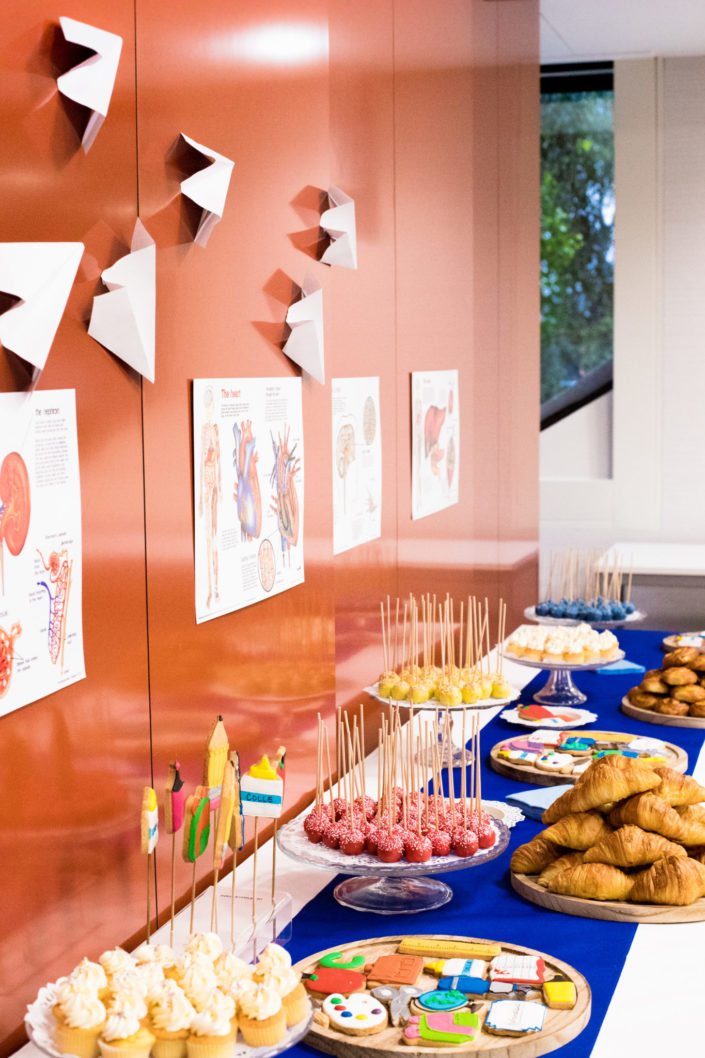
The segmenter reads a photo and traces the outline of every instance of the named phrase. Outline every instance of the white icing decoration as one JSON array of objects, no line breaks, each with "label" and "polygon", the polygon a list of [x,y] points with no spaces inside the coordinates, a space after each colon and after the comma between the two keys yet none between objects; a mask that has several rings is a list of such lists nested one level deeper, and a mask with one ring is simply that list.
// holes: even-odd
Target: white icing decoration
[{"label": "white icing decoration", "polygon": [[492,1003],[486,1019],[486,1025],[496,1030],[505,1030],[521,1032],[542,1031],[547,1008],[542,1004],[531,1001],[500,1000]]}]

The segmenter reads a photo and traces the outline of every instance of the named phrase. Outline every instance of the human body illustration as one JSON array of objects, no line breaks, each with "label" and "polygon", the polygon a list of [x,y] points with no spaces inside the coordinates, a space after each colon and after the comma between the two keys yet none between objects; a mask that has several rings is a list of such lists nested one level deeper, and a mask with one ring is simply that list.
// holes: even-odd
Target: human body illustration
[{"label": "human body illustration", "polygon": [[251,419],[232,426],[235,443],[233,453],[233,465],[235,473],[235,481],[234,498],[236,502],[238,518],[240,523],[242,541],[250,541],[260,536],[262,517],[262,504],[257,467],[258,457],[256,446],[256,439],[253,435]]},{"label": "human body illustration", "polygon": [[63,548],[60,552],[54,551],[50,552],[48,562],[44,558],[41,552],[37,549],[44,568],[49,573],[49,584],[45,581],[37,581],[38,585],[45,588],[49,597],[48,648],[52,664],[56,664],[59,659],[63,670],[65,642],[66,642],[68,601],[70,591],[73,560],[69,561],[67,548]]},{"label": "human body illustration", "polygon": [[222,498],[220,450],[218,425],[215,421],[215,410],[213,392],[209,386],[204,395],[204,404],[206,419],[201,430],[200,477],[199,492],[199,516],[205,518],[206,556],[208,576],[208,592],[206,604],[209,608],[214,597],[219,600],[218,581],[218,507]]},{"label": "human body illustration", "polygon": [[274,459],[274,463],[270,478],[270,484],[274,490],[270,509],[276,513],[281,542],[282,557],[286,562],[290,561],[290,548],[297,545],[299,530],[299,509],[295,478],[300,468],[300,460],[295,456],[296,444],[289,451],[289,427],[285,427],[284,436],[278,435],[277,441],[271,433]]},{"label": "human body illustration", "polygon": [[336,438],[335,457],[337,472],[343,483],[343,511],[347,514],[347,483],[348,469],[355,459],[355,432],[352,423],[343,423],[340,427]]},{"label": "human body illustration", "polygon": [[4,594],[4,557],[3,542],[7,544],[8,549],[13,556],[18,556],[24,547],[29,526],[31,505],[29,477],[26,464],[18,452],[10,452],[5,457],[0,468],[0,593]]},{"label": "human body illustration", "polygon": [[20,635],[22,630],[18,621],[12,625],[9,633],[0,626],[0,699],[4,696],[9,688],[12,671],[14,655],[14,640]]},{"label": "human body illustration", "polygon": [[430,470],[437,477],[440,472],[440,465],[445,453],[439,444],[440,433],[446,417],[446,408],[440,408],[434,405],[430,405],[426,413],[424,427],[424,452],[426,457],[430,457]]}]

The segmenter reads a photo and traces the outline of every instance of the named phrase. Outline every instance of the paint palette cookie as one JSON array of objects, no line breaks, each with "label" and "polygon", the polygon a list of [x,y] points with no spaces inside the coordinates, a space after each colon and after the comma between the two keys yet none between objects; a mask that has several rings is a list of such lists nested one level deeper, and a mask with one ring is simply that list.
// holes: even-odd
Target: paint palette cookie
[{"label": "paint palette cookie", "polygon": [[362,1036],[378,1033],[387,1026],[387,1011],[383,1004],[370,993],[362,992],[344,996],[338,994],[327,996],[322,1005],[323,1013],[327,1016],[330,1025],[347,1035]]},{"label": "paint palette cookie", "polygon": [[[510,1058],[515,1047],[519,1058],[529,1045],[531,1053],[547,1053],[574,1038],[588,1022],[590,1014],[590,989],[584,978],[571,967],[549,955],[520,946],[471,937],[414,936],[377,938],[341,944],[299,963],[296,968],[305,977],[327,971],[349,974],[359,972],[350,966],[355,956],[363,956],[366,987],[348,994],[338,990],[313,1001],[317,1008],[307,1041],[318,1050],[348,1058],[399,1058],[400,1047],[410,1054],[449,1050],[501,1051]],[[411,978],[416,974],[421,959],[417,982],[410,984],[375,983],[375,977]]]}]

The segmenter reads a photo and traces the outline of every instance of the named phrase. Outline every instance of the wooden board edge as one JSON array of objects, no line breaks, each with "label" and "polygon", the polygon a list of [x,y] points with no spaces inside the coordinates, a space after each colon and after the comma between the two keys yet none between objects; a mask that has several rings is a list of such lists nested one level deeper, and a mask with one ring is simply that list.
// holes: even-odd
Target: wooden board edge
[{"label": "wooden board edge", "polygon": [[616,901],[596,901],[583,898],[552,893],[532,881],[531,876],[510,872],[510,880],[513,889],[531,903],[565,914],[602,920],[656,924],[668,924],[693,922],[705,920],[705,898],[701,898],[692,904],[681,906],[650,904],[632,904]]},{"label": "wooden board edge", "polygon": [[678,717],[661,714],[635,706],[626,699],[622,699],[621,710],[626,716],[656,725],[701,729],[705,729],[705,718],[687,716],[683,717]]}]

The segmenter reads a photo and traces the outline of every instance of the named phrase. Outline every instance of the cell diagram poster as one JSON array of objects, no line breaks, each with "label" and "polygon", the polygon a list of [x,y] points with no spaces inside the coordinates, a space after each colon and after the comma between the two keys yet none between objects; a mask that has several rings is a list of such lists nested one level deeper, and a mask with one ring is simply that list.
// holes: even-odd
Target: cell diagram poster
[{"label": "cell diagram poster", "polygon": [[259,379],[198,379],[193,382],[195,557],[195,604],[197,624],[249,605],[304,582],[303,538],[304,530],[304,465],[301,379],[290,377]]},{"label": "cell diagram poster", "polygon": [[459,423],[458,370],[442,371],[414,372],[411,377],[412,449],[412,519],[419,519],[458,503],[459,449]]},{"label": "cell diagram poster", "polygon": [[379,377],[332,379],[333,504],[333,552],[337,554],[371,540],[379,538],[381,534],[382,466],[379,402]]},{"label": "cell diagram poster", "polygon": [[80,487],[74,390],[0,394],[0,715],[7,714],[85,677],[82,619],[82,549]]}]

